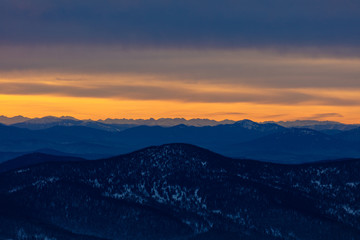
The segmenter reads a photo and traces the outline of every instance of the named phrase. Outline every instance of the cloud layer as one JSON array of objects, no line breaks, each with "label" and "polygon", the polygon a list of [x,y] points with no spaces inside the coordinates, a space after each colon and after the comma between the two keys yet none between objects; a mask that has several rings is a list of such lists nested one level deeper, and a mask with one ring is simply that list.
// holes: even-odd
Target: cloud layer
[{"label": "cloud layer", "polygon": [[189,0],[178,1],[156,0],[109,0],[105,1],[93,0],[48,0],[2,0],[0,4],[0,43],[7,44],[118,44],[126,46],[214,47],[275,46],[322,46],[326,45],[353,46],[359,46],[360,40],[360,2],[356,0],[291,0],[260,0],[256,1],[244,0],[201,0],[197,1]]},{"label": "cloud layer", "polygon": [[[98,116],[116,111],[132,115],[152,117],[155,110],[160,117],[174,116],[179,117],[215,116],[233,118],[250,117],[254,116],[260,119],[301,117],[305,112],[314,118],[342,118],[353,121],[359,117],[355,112],[360,112],[360,1],[356,0],[265,0],[197,0],[174,1],[170,0],[51,0],[1,0],[0,8],[0,106],[17,115],[24,111],[57,112],[66,115],[83,111],[82,116],[88,116],[89,111]],[[96,111],[86,109],[98,104]],[[77,104],[69,106],[75,100]]]},{"label": "cloud layer", "polygon": [[[232,85],[236,87],[281,88],[343,88],[356,89],[360,88],[360,58],[319,55],[314,56],[310,50],[306,53],[289,52],[285,54],[268,50],[239,49],[230,51],[224,50],[140,50],[127,50],[113,46],[107,47],[65,47],[57,46],[49,47],[44,46],[40,47],[0,47],[0,69],[2,77],[11,77],[7,72],[13,75],[17,72],[25,71],[18,74],[31,80],[31,74],[25,72],[33,71],[51,76],[58,81],[76,81],[81,82],[85,85],[92,81],[101,82],[108,82],[112,85],[117,82],[124,83],[125,79],[115,75],[135,75],[147,82],[158,80],[171,84],[179,81],[183,83],[223,85]],[[83,74],[88,77],[60,78],[57,74],[64,75],[64,73],[79,75]],[[101,78],[89,78],[89,75],[106,75],[113,75]]]}]

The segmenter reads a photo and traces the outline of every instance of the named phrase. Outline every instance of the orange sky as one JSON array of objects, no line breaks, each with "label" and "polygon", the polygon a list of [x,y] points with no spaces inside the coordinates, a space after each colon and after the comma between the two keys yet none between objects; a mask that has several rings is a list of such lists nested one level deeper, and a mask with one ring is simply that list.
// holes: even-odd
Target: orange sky
[{"label": "orange sky", "polygon": [[360,115],[360,43],[359,25],[360,19],[360,0],[340,1],[274,1],[270,4],[263,4],[256,1],[205,1],[149,1],[142,0],[106,1],[80,1],[12,0],[0,2],[0,115],[12,116],[21,115],[32,117],[71,115],[78,118],[154,118],[169,117],[227,119],[239,120],[245,118],[257,121],[306,119],[331,120],[349,123],[359,123]]},{"label": "orange sky", "polygon": [[360,116],[360,107],[356,106],[347,107],[339,106],[308,106],[278,105],[243,103],[190,103],[170,101],[149,101],[127,100],[88,98],[45,96],[0,95],[1,111],[8,116],[14,116],[20,114],[29,117],[39,117],[51,115],[56,116],[73,116],[80,119],[104,119],[109,117],[114,118],[152,118],[171,117],[169,118],[183,117],[188,119],[193,118],[208,118],[218,120],[228,119],[239,120],[247,118],[256,121],[308,119],[327,120],[338,121],[346,123],[357,123]]},{"label": "orange sky", "polygon": [[240,49],[236,51],[214,50],[210,51],[178,50],[141,50],[133,51],[114,48],[105,48],[93,49],[90,57],[83,52],[90,52],[85,48],[41,48],[0,48],[1,52],[6,53],[8,57],[0,56],[0,115],[15,116],[40,117],[49,115],[58,116],[70,115],[80,119],[129,118],[157,118],[166,117],[225,119],[241,120],[245,118],[257,121],[309,119],[338,121],[348,123],[359,123],[360,115],[360,59],[328,54],[313,55],[312,51],[281,53],[271,50],[252,50]]}]

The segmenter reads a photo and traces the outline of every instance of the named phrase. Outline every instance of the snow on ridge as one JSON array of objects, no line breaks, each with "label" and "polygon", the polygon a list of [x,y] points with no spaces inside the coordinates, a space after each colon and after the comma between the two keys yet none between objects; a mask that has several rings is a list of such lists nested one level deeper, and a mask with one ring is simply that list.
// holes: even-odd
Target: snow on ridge
[{"label": "snow on ridge", "polygon": [[60,179],[57,177],[48,177],[48,178],[37,180],[36,182],[32,183],[32,186],[36,186],[39,190],[40,189],[44,187],[49,183],[53,183],[58,181]]},{"label": "snow on ridge", "polygon": [[342,207],[345,211],[347,213],[354,216],[360,216],[360,209],[354,209],[347,205],[343,205]]},{"label": "snow on ridge", "polygon": [[15,172],[17,173],[18,173],[18,174],[27,172],[31,169],[27,168],[25,169],[21,169]]}]

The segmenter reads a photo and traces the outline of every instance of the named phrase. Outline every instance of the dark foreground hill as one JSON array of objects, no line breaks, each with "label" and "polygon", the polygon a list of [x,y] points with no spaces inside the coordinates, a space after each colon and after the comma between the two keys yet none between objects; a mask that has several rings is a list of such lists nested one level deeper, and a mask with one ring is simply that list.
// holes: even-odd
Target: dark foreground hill
[{"label": "dark foreground hill", "polygon": [[22,168],[29,166],[47,162],[62,162],[79,161],[83,161],[86,159],[79,158],[77,157],[61,156],[52,155],[41,153],[34,152],[36,153],[32,153],[17,157],[17,158],[4,162],[0,164],[0,173],[15,169]]},{"label": "dark foreground hill", "polygon": [[158,147],[151,147],[129,154],[104,160],[60,163],[46,163],[0,174],[0,239],[175,239],[239,239],[252,240],[285,239],[310,240],[314,239],[339,240],[350,240],[360,239],[360,160],[349,160],[301,165],[279,165],[247,160],[237,160],[224,157],[194,146],[185,144],[171,144]]}]

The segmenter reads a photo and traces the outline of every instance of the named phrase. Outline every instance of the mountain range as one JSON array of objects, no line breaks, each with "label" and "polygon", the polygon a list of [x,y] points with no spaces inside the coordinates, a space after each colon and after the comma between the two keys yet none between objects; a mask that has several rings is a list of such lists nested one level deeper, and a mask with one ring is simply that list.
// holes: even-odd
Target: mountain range
[{"label": "mountain range", "polygon": [[[139,239],[150,240],[154,239],[181,240],[219,239],[272,240],[280,239],[303,240],[351,240],[360,239],[360,160],[354,159],[295,165],[272,164],[251,160],[232,159],[189,144],[169,144],[147,148],[128,154],[95,161],[74,161],[64,158],[56,162],[45,162],[30,166],[17,168],[0,174],[0,239]],[[21,160],[34,159],[34,155],[27,155]]]},{"label": "mountain range", "polygon": [[[218,121],[207,119],[191,119],[187,120],[183,118],[166,118],[152,119],[154,118],[146,119],[113,119],[109,118],[104,120],[101,119],[97,120],[80,120],[70,116],[64,116],[60,117],[48,116],[40,118],[29,118],[21,116],[9,117],[4,116],[0,116],[0,123],[7,125],[14,125],[18,127],[26,128],[31,129],[42,129],[51,127],[56,126],[79,126],[77,125],[86,126],[92,126],[95,128],[103,126],[115,126],[116,131],[116,126],[120,125],[123,126],[138,126],[142,125],[151,126],[166,126],[166,127],[179,125],[182,124],[190,126],[214,126],[222,124],[231,124],[236,122],[232,120],[228,120]],[[109,132],[115,129],[108,128]]]},{"label": "mountain range", "polygon": [[182,142],[200,146],[229,157],[254,159],[282,163],[297,163],[344,158],[360,158],[360,127],[341,130],[330,126],[326,129],[323,128],[325,123],[316,123],[323,129],[317,130],[313,128],[291,127],[285,127],[275,123],[258,123],[248,120],[244,120],[229,124],[221,124],[214,126],[189,126],[183,124],[169,127],[161,126],[112,125],[93,121],[82,121],[68,117],[58,118],[51,117],[44,119],[32,119],[24,122],[11,125],[0,125],[0,162],[33,152],[48,153],[55,155],[78,157],[88,159],[98,159],[126,153],[148,146]]},{"label": "mountain range", "polygon": [[[219,121],[208,119],[189,119],[189,120],[182,118],[162,118],[156,119],[152,118],[148,119],[113,119],[111,118],[95,120],[80,120],[70,116],[64,116],[60,117],[48,116],[40,118],[31,118],[20,116],[10,117],[0,116],[0,123],[7,125],[13,125],[24,128],[33,129],[42,129],[57,126],[87,126],[95,128],[105,126],[108,131],[117,131],[108,126],[127,126],[131,127],[136,126],[158,126],[169,127],[183,124],[183,125],[200,127],[203,126],[212,126],[228,124],[232,124],[237,121],[231,120],[225,120]],[[289,128],[295,127],[300,128],[307,128],[322,131],[340,131],[349,130],[360,127],[360,124],[348,124],[332,121],[302,120],[297,120],[293,121],[268,121],[263,123],[274,123]]]}]

